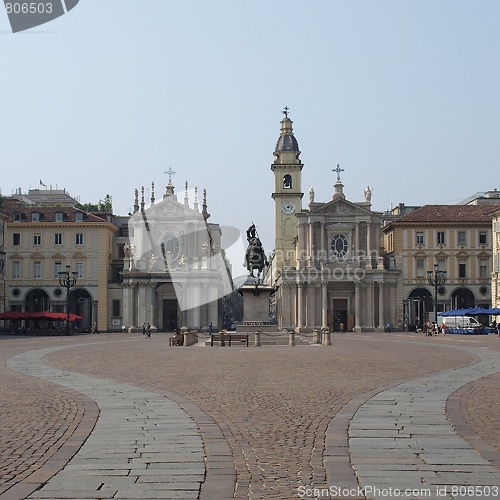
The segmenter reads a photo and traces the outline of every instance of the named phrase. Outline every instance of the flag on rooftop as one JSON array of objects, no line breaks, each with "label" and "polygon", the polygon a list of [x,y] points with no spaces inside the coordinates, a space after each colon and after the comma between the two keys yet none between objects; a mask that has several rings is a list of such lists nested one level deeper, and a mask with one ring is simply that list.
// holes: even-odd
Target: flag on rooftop
[{"label": "flag on rooftop", "polygon": [[40,181],[40,185],[44,187],[47,187],[42,181],[41,179]]}]

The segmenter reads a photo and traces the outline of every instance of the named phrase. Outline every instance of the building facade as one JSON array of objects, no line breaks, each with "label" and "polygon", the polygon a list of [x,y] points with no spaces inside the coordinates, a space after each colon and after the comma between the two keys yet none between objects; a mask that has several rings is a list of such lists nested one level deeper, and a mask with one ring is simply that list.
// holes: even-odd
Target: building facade
[{"label": "building facade", "polygon": [[500,308],[500,209],[493,211],[492,230],[492,263],[491,286],[491,305],[496,308]]},{"label": "building facade", "polygon": [[209,223],[205,191],[201,212],[195,192],[195,202],[190,207],[187,186],[183,201],[178,201],[171,179],[162,200],[156,203],[154,192],[149,207],[145,206],[143,188],[140,206],[136,197],[134,212],[128,222],[128,241],[123,245],[124,267],[122,272],[123,316],[120,321],[130,330],[139,330],[147,322],[154,329],[163,331],[199,329],[207,330],[210,324],[215,331],[223,324],[223,298],[232,292],[232,282],[230,272],[221,244],[221,229],[219,225]]},{"label": "building facade", "polygon": [[271,167],[274,177],[275,192],[271,195],[275,202],[275,250],[271,260],[270,281],[276,289],[274,298],[276,319],[279,327],[293,329],[298,332],[309,331],[315,328],[329,328],[333,330],[382,331],[387,324],[396,325],[398,321],[396,315],[397,285],[400,274],[398,270],[389,266],[381,248],[381,214],[371,210],[371,189],[365,188],[365,200],[361,202],[351,202],[345,198],[340,174],[343,170],[338,165],[335,171],[337,176],[332,199],[326,202],[319,202],[314,199],[314,188],[309,189],[309,202],[307,207],[302,207],[301,171],[304,167],[299,158],[300,154],[297,141],[293,134],[291,120],[286,116],[281,122],[281,129],[274,154],[275,159]]},{"label": "building facade", "polygon": [[395,261],[395,267],[402,269],[401,291],[397,294],[403,298],[396,303],[397,315],[402,316],[410,327],[422,327],[425,322],[435,320],[435,285],[428,282],[428,271],[446,271],[446,282],[437,289],[437,300],[438,312],[453,309],[473,307],[490,307],[492,303],[492,224],[493,214],[498,207],[494,205],[426,205],[390,222],[383,228],[385,249],[389,258]]},{"label": "building facade", "polygon": [[[14,198],[4,198],[2,210],[5,216],[5,263],[4,274],[5,282],[4,309],[22,312],[39,312],[43,311],[64,312],[69,308],[70,312],[82,317],[82,324],[88,327],[96,321],[101,330],[107,330],[111,306],[109,302],[108,285],[111,275],[110,257],[112,252],[112,244],[117,228],[113,223],[94,214],[87,213],[73,206],[62,204],[51,206],[36,202],[29,203],[24,199]],[[59,283],[59,273],[68,269],[76,274],[76,284],[67,298],[67,290]]]}]

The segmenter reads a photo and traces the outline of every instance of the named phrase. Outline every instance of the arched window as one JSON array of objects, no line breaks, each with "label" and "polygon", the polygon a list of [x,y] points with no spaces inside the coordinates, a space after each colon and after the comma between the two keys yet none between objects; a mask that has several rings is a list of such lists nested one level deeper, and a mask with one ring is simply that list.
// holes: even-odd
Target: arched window
[{"label": "arched window", "polygon": [[292,178],[290,174],[286,174],[283,178],[283,188],[286,189],[291,189],[292,187]]}]

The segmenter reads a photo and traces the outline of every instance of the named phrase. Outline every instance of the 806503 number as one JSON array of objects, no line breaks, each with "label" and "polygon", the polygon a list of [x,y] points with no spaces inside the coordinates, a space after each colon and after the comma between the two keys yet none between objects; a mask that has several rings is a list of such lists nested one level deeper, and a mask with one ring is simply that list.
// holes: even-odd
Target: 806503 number
[{"label": "806503 number", "polygon": [[24,3],[17,2],[13,3],[6,3],[5,6],[8,14],[14,13],[15,14],[41,14],[45,13],[50,14],[53,12],[53,5],[49,2],[45,3],[41,2],[36,2]]}]

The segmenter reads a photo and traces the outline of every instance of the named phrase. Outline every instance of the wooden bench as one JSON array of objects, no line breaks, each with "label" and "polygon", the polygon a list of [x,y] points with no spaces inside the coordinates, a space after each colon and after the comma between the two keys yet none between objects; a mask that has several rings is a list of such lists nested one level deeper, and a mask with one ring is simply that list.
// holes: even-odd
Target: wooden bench
[{"label": "wooden bench", "polygon": [[212,348],[215,342],[228,342],[229,347],[231,347],[231,344],[235,342],[245,342],[247,347],[249,346],[248,334],[243,334],[221,333],[216,334],[212,334],[210,342]]}]

